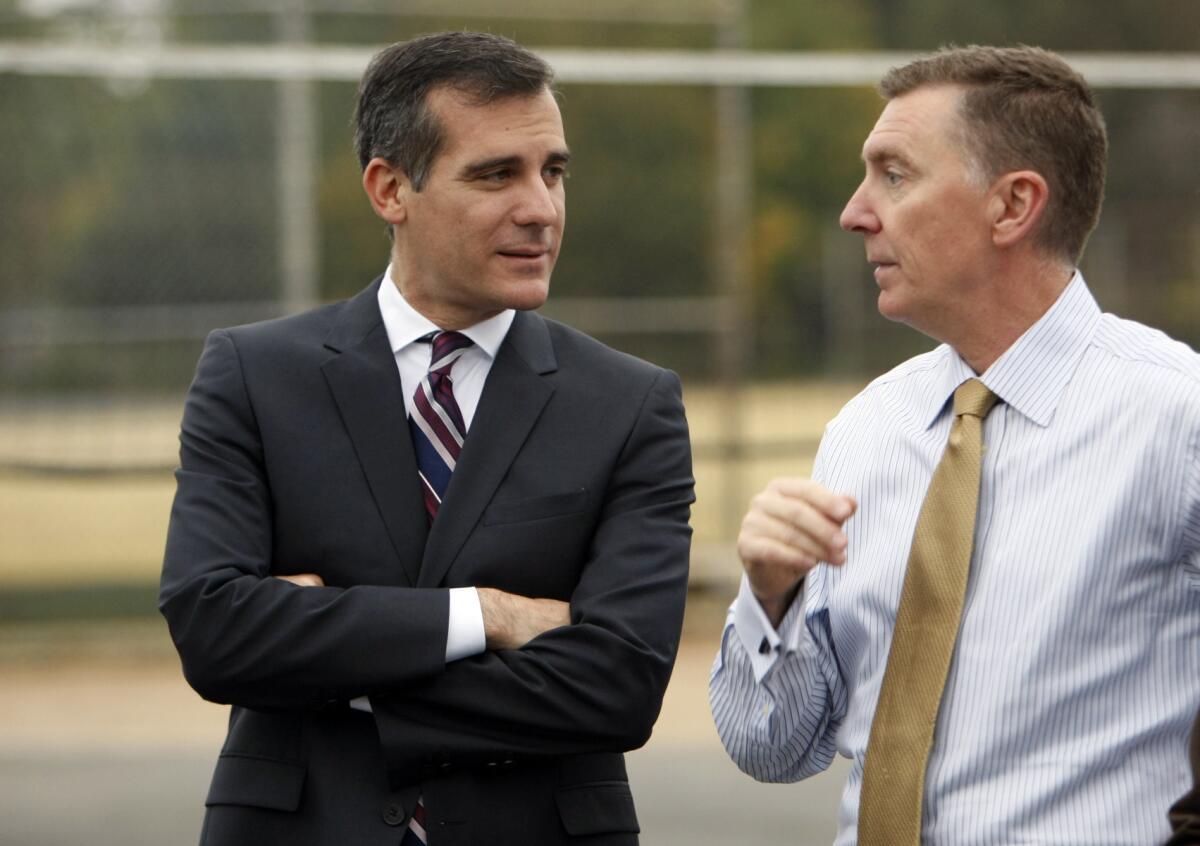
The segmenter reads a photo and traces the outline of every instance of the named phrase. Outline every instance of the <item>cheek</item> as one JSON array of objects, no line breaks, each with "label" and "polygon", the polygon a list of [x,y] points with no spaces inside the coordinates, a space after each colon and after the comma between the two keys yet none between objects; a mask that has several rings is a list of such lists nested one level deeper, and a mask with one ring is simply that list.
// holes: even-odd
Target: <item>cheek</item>
[{"label": "cheek", "polygon": [[964,243],[963,237],[969,227],[969,222],[965,215],[968,210],[943,207],[938,209],[927,209],[925,213],[910,215],[906,222],[912,251],[927,270],[953,260],[960,253]]}]

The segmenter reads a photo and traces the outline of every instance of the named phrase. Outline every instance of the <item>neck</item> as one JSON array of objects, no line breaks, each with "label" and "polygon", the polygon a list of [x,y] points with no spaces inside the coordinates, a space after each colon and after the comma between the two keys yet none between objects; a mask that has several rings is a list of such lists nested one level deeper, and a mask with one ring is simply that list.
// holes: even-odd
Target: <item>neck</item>
[{"label": "neck", "polygon": [[500,313],[501,309],[483,310],[460,307],[453,303],[437,300],[436,298],[424,296],[417,286],[407,285],[402,279],[396,278],[397,268],[393,262],[390,279],[385,280],[385,284],[394,284],[406,302],[415,310],[443,331],[459,331],[466,329]]},{"label": "neck", "polygon": [[959,315],[956,321],[956,337],[942,339],[950,344],[978,375],[985,371],[1054,305],[1069,283],[1074,273],[1074,267],[1058,261],[1043,261],[996,274],[994,283],[987,286],[967,305],[969,313]]}]

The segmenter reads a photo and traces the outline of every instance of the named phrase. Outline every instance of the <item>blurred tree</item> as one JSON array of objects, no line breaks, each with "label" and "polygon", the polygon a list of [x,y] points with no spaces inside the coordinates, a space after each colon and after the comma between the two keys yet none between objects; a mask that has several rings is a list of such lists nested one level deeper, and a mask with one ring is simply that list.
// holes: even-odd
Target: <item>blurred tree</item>
[{"label": "blurred tree", "polygon": [[[279,291],[275,85],[261,81],[120,81],[9,75],[0,81],[0,307],[166,304],[261,300]],[[758,88],[752,92],[753,197],[750,254],[755,373],[786,376],[856,367],[873,374],[926,342],[874,314],[874,288],[857,239],[836,232],[837,214],[862,175],[858,152],[882,105],[867,87],[821,89]],[[567,244],[555,280],[556,296],[658,296],[712,293],[718,289],[713,260],[715,107],[712,89],[686,86],[608,86],[564,85],[562,105],[573,153]],[[1105,218],[1083,266],[1103,304],[1200,344],[1200,211],[1197,207],[1200,92],[1193,90],[1102,90],[1113,143]],[[1200,4],[1191,0],[1010,0],[1004,4],[952,0],[748,0],[746,29],[751,50],[928,50],[946,42],[1035,43],[1063,51],[1189,51],[1200,49]],[[508,16],[497,19],[396,15],[384,3],[313,2],[313,34],[318,43],[380,44],[434,29],[465,27],[502,32],[534,47],[710,49],[716,42],[715,3],[700,3],[694,20],[680,17],[676,1],[662,22],[557,18],[543,22]],[[362,196],[350,143],[354,85],[327,81],[318,85],[320,292],[327,299],[354,293],[383,268],[389,243]],[[160,35],[170,41],[256,44],[275,40],[272,3],[167,0]],[[0,39],[76,36],[109,41],[131,31],[105,2],[52,18],[31,17],[17,0],[0,0]],[[702,377],[712,371],[706,339],[620,336],[612,341]],[[61,381],[83,357],[89,384],[103,384],[105,355],[41,352],[19,381]],[[847,345],[833,335],[856,323],[864,326],[857,353],[842,362]],[[829,301],[844,292],[839,305],[849,324],[832,321]],[[134,381],[121,363],[106,378]]]}]

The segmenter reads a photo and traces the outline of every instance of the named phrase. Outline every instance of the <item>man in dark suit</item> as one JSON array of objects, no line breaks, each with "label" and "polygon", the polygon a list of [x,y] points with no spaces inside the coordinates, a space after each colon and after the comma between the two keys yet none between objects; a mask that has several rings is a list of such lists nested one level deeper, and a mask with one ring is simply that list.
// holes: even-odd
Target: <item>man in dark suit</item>
[{"label": "man in dark suit", "polygon": [[643,745],[657,716],[678,643],[685,595],[693,481],[678,378],[531,312],[544,302],[563,231],[566,143],[547,65],[506,38],[455,32],[391,46],[374,58],[360,86],[355,135],[366,194],[392,235],[391,265],[357,297],[293,317],[211,334],[187,399],[160,601],[189,682],[206,698],[235,706],[207,799],[204,844],[631,844],[638,828],[621,752]]},{"label": "man in dark suit", "polygon": [[1192,789],[1178,800],[1170,809],[1169,818],[1172,825],[1173,835],[1165,846],[1198,846],[1200,842],[1200,714],[1197,714],[1190,737],[1189,749],[1193,783]]}]

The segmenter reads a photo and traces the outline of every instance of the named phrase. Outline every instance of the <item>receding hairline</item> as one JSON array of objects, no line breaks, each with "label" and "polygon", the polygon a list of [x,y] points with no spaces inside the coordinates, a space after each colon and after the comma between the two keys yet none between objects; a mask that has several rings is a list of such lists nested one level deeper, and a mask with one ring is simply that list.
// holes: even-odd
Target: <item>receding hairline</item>
[{"label": "receding hairline", "polygon": [[[959,154],[968,173],[973,177],[978,177],[980,167],[976,153],[971,144],[969,122],[964,110],[969,86],[957,83],[940,81],[914,87],[887,99],[884,108],[885,112],[891,103],[925,92],[944,90],[954,95],[947,103],[945,133],[935,133],[937,138],[946,138]],[[919,168],[919,163],[905,142],[907,136],[879,139],[876,135],[878,120],[864,142],[859,159],[867,165],[893,161],[911,168]]]},{"label": "receding hairline", "polygon": [[[441,159],[448,152],[445,146],[449,139],[443,110],[445,100],[450,99],[464,109],[484,109],[514,102],[530,102],[545,99],[554,106],[559,115],[558,125],[561,142],[547,151],[541,165],[565,165],[571,160],[571,152],[567,143],[556,92],[548,85],[533,93],[516,92],[492,98],[476,98],[451,83],[444,83],[431,88],[425,95],[425,108],[438,127],[443,140],[433,160]],[[460,164],[456,176],[460,177],[473,173],[479,173],[508,164],[516,164],[522,160],[522,156],[504,152],[493,154],[483,153],[480,158]]]},{"label": "receding hairline", "polygon": [[458,100],[461,105],[477,108],[514,100],[533,100],[548,94],[557,106],[560,101],[560,93],[555,87],[552,80],[544,83],[538,88],[527,91],[509,91],[497,93],[489,89],[486,83],[465,79],[449,79],[434,83],[424,92],[423,101],[426,108],[432,108],[435,98],[444,97],[452,97]]}]

